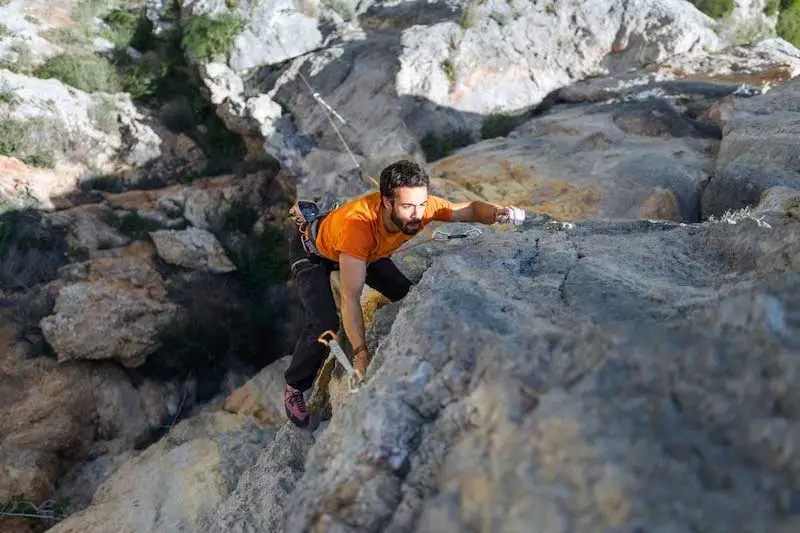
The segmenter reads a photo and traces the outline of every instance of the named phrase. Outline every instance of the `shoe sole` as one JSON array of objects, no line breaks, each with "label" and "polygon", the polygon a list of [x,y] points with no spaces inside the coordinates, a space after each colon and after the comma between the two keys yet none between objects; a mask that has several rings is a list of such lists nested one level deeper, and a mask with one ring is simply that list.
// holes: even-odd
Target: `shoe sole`
[{"label": "shoe sole", "polygon": [[308,426],[310,420],[310,416],[305,419],[306,420],[296,418],[288,409],[285,409],[288,418],[296,427],[304,428]]}]

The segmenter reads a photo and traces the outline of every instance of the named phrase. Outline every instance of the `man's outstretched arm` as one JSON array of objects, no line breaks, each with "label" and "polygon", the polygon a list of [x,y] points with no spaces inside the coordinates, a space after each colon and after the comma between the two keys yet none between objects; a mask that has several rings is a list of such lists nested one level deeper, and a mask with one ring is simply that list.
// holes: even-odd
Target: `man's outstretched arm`
[{"label": "man's outstretched arm", "polygon": [[524,211],[518,208],[510,206],[501,206],[496,204],[480,201],[474,201],[470,202],[452,203],[452,216],[451,220],[454,222],[476,222],[490,225],[499,222],[505,222],[520,223],[524,218]]},{"label": "man's outstretched arm", "polygon": [[354,368],[363,375],[366,371],[370,359],[366,348],[363,313],[361,306],[361,294],[366,280],[366,262],[345,253],[340,253],[340,270],[341,304],[342,319],[345,332],[352,347],[359,352],[354,353]]}]

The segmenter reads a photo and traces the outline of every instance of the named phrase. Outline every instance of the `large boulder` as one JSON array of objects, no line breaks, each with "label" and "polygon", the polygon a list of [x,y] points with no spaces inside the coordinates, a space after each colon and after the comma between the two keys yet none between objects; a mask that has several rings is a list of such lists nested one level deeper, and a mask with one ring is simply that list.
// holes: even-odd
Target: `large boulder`
[{"label": "large boulder", "polygon": [[200,527],[201,520],[223,502],[233,489],[242,473],[255,463],[256,459],[273,437],[274,431],[259,427],[246,418],[222,412],[206,412],[181,422],[171,429],[169,435],[123,463],[96,490],[90,506],[50,529],[54,533],[98,533],[107,531],[110,523],[118,530],[132,533],[142,531],[203,531]]},{"label": "large boulder", "polygon": [[704,193],[703,200],[703,215],[719,215],[727,211],[755,205],[760,201],[762,193],[771,187],[784,186],[800,189],[800,168],[798,158],[797,140],[800,136],[800,79],[795,78],[774,88],[765,95],[745,101],[738,102],[730,111],[730,115],[724,123],[723,136],[715,166],[714,175]]},{"label": "large boulder", "polygon": [[43,318],[39,323],[44,336],[57,354],[60,362],[78,359],[116,359],[128,367],[136,367],[144,363],[148,356],[159,348],[162,334],[171,328],[180,326],[187,319],[187,310],[180,305],[168,300],[162,277],[150,262],[154,247],[133,244],[123,250],[111,250],[87,263],[69,267],[67,277],[69,282],[58,291],[52,315]]},{"label": "large boulder", "polygon": [[[560,530],[567,521],[582,532],[636,527],[728,531],[732,520],[746,530],[790,531],[797,523],[790,518],[798,459],[789,452],[797,393],[793,393],[800,328],[797,315],[800,275],[776,258],[792,252],[800,227],[787,213],[776,213],[769,228],[750,220],[736,224],[582,223],[564,231],[533,229],[487,234],[480,245],[457,244],[442,253],[403,302],[389,333],[380,342],[364,388],[341,404],[308,453],[300,478],[296,467],[256,466],[217,514],[214,531],[252,531],[267,527],[283,531],[458,531],[490,525],[490,529],[525,529],[535,522],[546,530]],[[255,501],[250,495],[286,486],[292,494]],[[278,450],[269,450],[259,462],[274,458]]]},{"label": "large boulder", "polygon": [[7,118],[6,127],[15,128],[17,152],[19,156],[53,159],[54,163],[100,169],[107,168],[118,159],[132,165],[141,165],[160,155],[161,139],[145,121],[127,93],[111,94],[101,93],[89,94],[66,85],[55,79],[41,79],[3,70],[0,74],[0,87],[10,95],[11,100],[5,99],[3,105]]},{"label": "large boulder", "polygon": [[487,200],[505,205],[511,204],[549,215],[560,220],[642,218],[690,222],[698,220],[700,195],[713,169],[712,154],[719,135],[719,127],[685,116],[678,98],[654,97],[643,92],[641,98],[611,106],[603,104],[558,108],[520,126],[507,136],[483,141],[465,148],[431,165],[434,183],[442,194],[454,200]]},{"label": "large boulder", "polygon": [[160,256],[168,263],[191,269],[220,274],[228,273],[237,269],[226,255],[224,249],[215,236],[209,231],[193,227],[183,230],[159,230],[150,234]]},{"label": "large boulder", "polygon": [[[29,501],[37,505],[53,499],[64,474],[76,465],[90,458],[112,457],[145,443],[157,429],[177,413],[181,391],[173,384],[158,382],[145,378],[134,384],[122,369],[110,363],[69,362],[60,364],[36,343],[31,336],[31,316],[41,312],[49,295],[43,289],[37,303],[18,297],[7,299],[0,308],[0,400],[4,407],[0,425],[0,502],[6,503],[15,495],[23,494]],[[82,483],[82,491],[90,490],[91,483]]]}]

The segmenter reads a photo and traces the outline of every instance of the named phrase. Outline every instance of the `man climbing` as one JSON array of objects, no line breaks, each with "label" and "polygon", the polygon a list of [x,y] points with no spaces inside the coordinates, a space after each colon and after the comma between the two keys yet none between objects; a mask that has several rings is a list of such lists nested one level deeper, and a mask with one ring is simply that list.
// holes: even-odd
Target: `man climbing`
[{"label": "man climbing", "polygon": [[290,365],[286,371],[285,408],[288,418],[299,427],[305,427],[310,419],[302,393],[311,388],[317,373],[326,356],[326,347],[317,340],[324,331],[338,329],[339,318],[329,281],[331,271],[338,268],[340,272],[341,310],[343,326],[348,339],[354,349],[354,367],[363,377],[371,358],[365,342],[364,324],[360,298],[365,283],[394,302],[403,298],[413,284],[390,259],[390,254],[416,235],[430,221],[495,223],[506,222],[521,224],[525,216],[524,211],[513,206],[503,207],[481,201],[454,203],[428,193],[429,177],[420,164],[407,160],[400,160],[386,167],[380,175],[380,190],[360,197],[326,214],[317,226],[317,234],[303,245],[303,236],[299,232],[292,239],[290,256],[292,274],[307,316],[307,323],[298,340]]}]

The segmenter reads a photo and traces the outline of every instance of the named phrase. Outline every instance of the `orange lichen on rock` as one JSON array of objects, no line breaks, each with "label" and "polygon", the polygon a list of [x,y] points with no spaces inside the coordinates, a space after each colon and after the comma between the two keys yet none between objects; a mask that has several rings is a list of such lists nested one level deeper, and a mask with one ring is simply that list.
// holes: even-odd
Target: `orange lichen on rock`
[{"label": "orange lichen on rock", "polygon": [[639,214],[641,218],[656,220],[667,220],[677,222],[684,222],[679,212],[679,208],[677,199],[673,191],[659,188],[656,192],[647,198],[642,206]]}]

